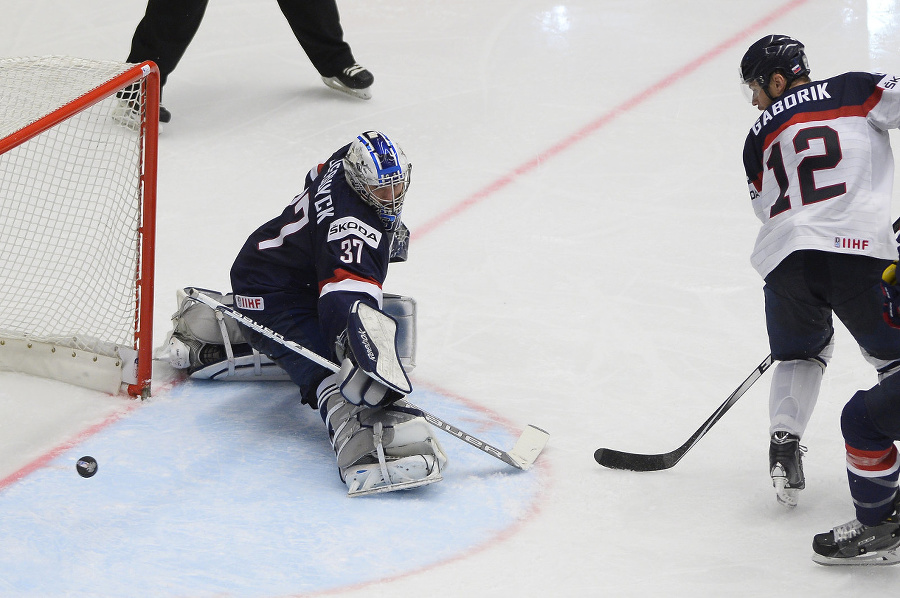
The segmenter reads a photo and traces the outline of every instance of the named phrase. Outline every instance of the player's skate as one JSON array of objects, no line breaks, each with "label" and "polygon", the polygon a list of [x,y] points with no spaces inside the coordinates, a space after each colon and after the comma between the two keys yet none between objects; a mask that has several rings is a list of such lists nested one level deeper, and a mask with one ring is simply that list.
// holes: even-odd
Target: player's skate
[{"label": "player's skate", "polygon": [[341,479],[348,485],[348,496],[358,496],[416,487],[440,481],[448,459],[424,418],[408,414],[391,405],[375,408],[362,405],[354,405],[345,400],[337,388],[335,376],[329,376],[320,385],[317,393],[320,413],[325,422],[336,457]]},{"label": "player's skate", "polygon": [[771,438],[769,451],[770,473],[776,492],[776,497],[779,503],[791,508],[796,506],[798,502],[799,491],[805,488],[805,479],[802,464],[802,453],[805,452],[805,447],[800,446],[798,437],[785,431],[776,431]]},{"label": "player's skate", "polygon": [[344,69],[339,73],[331,77],[322,77],[323,82],[329,87],[361,99],[367,100],[372,98],[370,89],[374,81],[374,77],[371,72],[358,64],[354,64]]},{"label": "player's skate", "polygon": [[825,565],[892,565],[900,562],[900,518],[896,511],[876,526],[865,526],[855,519],[828,532],[816,535],[813,540],[813,560],[817,563]]}]

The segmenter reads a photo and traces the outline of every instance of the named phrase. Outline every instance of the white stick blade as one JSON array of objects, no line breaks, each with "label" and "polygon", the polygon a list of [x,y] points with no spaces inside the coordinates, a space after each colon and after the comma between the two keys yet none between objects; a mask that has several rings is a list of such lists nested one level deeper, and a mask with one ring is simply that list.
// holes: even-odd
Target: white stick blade
[{"label": "white stick blade", "polygon": [[510,457],[518,463],[521,469],[526,470],[530,468],[549,441],[549,433],[532,425],[528,425],[522,433],[512,450],[508,453]]}]

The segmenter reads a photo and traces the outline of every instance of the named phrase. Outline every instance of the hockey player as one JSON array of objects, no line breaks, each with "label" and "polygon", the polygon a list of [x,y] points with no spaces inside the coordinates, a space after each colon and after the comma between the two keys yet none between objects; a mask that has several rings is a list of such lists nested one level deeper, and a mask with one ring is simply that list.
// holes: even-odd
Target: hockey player
[{"label": "hockey player", "polygon": [[805,486],[800,441],[816,403],[822,377],[833,350],[833,314],[837,315],[854,337],[867,360],[876,368],[881,381],[900,365],[900,332],[888,326],[881,316],[881,272],[897,256],[890,215],[894,163],[887,130],[900,126],[900,79],[880,74],[846,73],[823,81],[812,81],[804,46],[796,39],[782,35],[768,35],[751,45],[740,63],[740,77],[753,105],[762,112],[747,135],[743,156],[752,207],[762,224],[750,261],[764,279],[765,315],[772,356],[777,362],[770,389],[770,473],[779,503],[792,507]]},{"label": "hockey player", "polygon": [[[244,329],[225,343],[231,361],[261,370],[261,361],[242,346],[269,357],[300,389],[301,401],[319,410],[336,455],[340,475],[352,495],[391,491],[440,481],[447,459],[428,422],[393,405],[393,401],[412,390],[405,373],[392,351],[371,350],[381,342],[391,349],[398,345],[391,319],[381,311],[386,297],[382,289],[390,261],[405,261],[408,231],[401,221],[401,211],[410,181],[411,167],[402,149],[382,132],[366,131],[307,174],[304,189],[281,214],[252,232],[231,268],[234,307],[249,318],[341,366],[340,373],[332,372],[256,331]],[[201,330],[216,326],[200,326],[180,309],[168,357],[183,355],[182,367],[214,369],[224,356],[222,349],[211,356]]]}]

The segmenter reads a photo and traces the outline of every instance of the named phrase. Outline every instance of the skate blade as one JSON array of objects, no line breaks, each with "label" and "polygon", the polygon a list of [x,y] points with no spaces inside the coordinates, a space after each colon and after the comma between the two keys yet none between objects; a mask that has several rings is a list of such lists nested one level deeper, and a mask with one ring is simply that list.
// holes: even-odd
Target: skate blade
[{"label": "skate blade", "polygon": [[345,476],[349,497],[362,496],[414,488],[434,483],[442,480],[442,471],[437,463],[422,456],[411,456],[390,461],[384,464],[368,464],[355,466]]},{"label": "skate blade", "polygon": [[435,472],[427,477],[419,480],[412,480],[404,482],[386,484],[369,488],[365,488],[355,485],[350,487],[348,491],[348,497],[354,497],[378,494],[420,487],[441,481],[443,478],[439,472]]},{"label": "skate blade", "polygon": [[372,98],[370,88],[354,89],[348,87],[344,85],[335,77],[327,78],[322,76],[322,80],[328,87],[360,99],[367,100]]},{"label": "skate blade", "polygon": [[818,564],[826,566],[876,566],[895,565],[900,563],[900,554],[898,554],[899,546],[882,552],[875,552],[867,553],[853,557],[829,557],[813,553],[812,560]]},{"label": "skate blade", "polygon": [[776,499],[780,505],[790,508],[797,507],[799,495],[799,489],[791,488],[786,488],[787,478],[777,476],[772,478],[776,493]]}]

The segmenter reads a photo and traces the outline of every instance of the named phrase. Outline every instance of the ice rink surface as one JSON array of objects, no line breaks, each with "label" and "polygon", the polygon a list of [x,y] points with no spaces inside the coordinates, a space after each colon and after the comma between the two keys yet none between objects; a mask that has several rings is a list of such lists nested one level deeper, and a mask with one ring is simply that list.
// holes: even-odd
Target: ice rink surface
[{"label": "ice rink surface", "polygon": [[[381,129],[401,143],[416,168],[403,217],[413,232],[409,263],[392,266],[385,290],[417,298],[419,334],[414,401],[506,448],[529,422],[550,431],[551,441],[532,472],[517,472],[442,433],[452,465],[439,485],[371,499],[346,499],[317,414],[297,404],[290,385],[180,383],[165,367],[156,371],[153,398],[141,404],[18,374],[0,373],[0,595],[7,596],[713,596],[873,596],[896,587],[900,568],[826,569],[810,561],[812,535],[852,518],[838,417],[854,390],[874,384],[873,373],[842,326],[805,441],[807,487],[793,512],[776,505],[767,471],[768,373],[674,469],[646,474],[602,470],[591,457],[599,446],[652,454],[680,446],[768,353],[760,279],[748,262],[758,224],[749,205],[741,160],[744,137],[758,114],[741,95],[736,73],[745,48],[767,33],[791,34],[806,44],[814,80],[853,70],[900,73],[900,3],[896,0],[664,1],[418,0],[340,2],[343,26],[357,60],[376,75],[372,101],[355,100],[324,87],[272,0],[217,0],[164,92],[163,103],[174,115],[160,138],[155,344],[163,340],[180,286],[227,289],[230,264],[248,234],[299,193],[306,171],[365,129]],[[0,8],[0,56],[66,55],[124,60],[144,2],[6,0]],[[74,462],[83,453],[98,457],[100,472],[88,481],[75,476]]]}]

